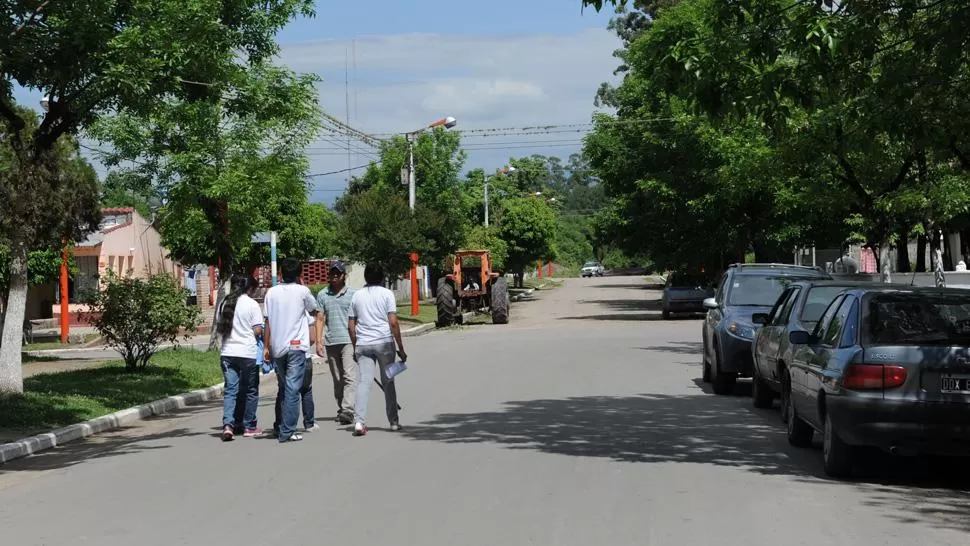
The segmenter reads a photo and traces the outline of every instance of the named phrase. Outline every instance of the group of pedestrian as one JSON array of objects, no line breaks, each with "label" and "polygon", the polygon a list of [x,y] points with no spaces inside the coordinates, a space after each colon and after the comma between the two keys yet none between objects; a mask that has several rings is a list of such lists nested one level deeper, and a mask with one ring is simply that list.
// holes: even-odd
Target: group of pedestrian
[{"label": "group of pedestrian", "polygon": [[303,440],[297,427],[302,410],[304,433],[320,429],[315,421],[312,385],[314,355],[326,360],[333,379],[337,413],[335,419],[341,425],[352,425],[355,437],[367,434],[366,414],[371,385],[377,370],[384,393],[390,430],[400,430],[395,382],[386,370],[397,358],[406,361],[394,293],[383,286],[385,275],[380,265],[368,264],[364,270],[365,286],[356,290],[348,287],[346,266],[338,261],[332,262],[328,274],[329,284],[315,296],[301,282],[301,262],[290,257],[281,263],[281,284],[267,289],[262,310],[254,298],[259,283],[254,277],[233,277],[231,291],[217,311],[217,333],[221,338],[221,364],[225,381],[223,417],[221,439],[231,441],[238,433],[250,438],[265,434],[256,424],[259,390],[258,340],[262,340],[264,362],[270,362],[277,375],[278,386],[272,435],[282,443]]}]

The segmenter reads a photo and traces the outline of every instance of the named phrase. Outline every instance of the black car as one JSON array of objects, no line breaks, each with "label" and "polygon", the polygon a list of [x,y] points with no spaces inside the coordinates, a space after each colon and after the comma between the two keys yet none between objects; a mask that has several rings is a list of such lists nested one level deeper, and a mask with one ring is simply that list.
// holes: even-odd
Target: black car
[{"label": "black car", "polygon": [[753,365],[751,350],[751,343],[757,327],[752,320],[752,314],[768,312],[788,285],[801,280],[831,280],[830,276],[821,268],[783,264],[736,264],[729,267],[720,280],[715,297],[704,300],[704,306],[708,311],[702,328],[703,348],[703,380],[712,383],[714,392],[721,395],[733,392],[737,377],[751,377]]},{"label": "black car", "polygon": [[850,474],[862,448],[877,448],[893,454],[970,455],[970,290],[875,285],[847,290],[832,301],[811,333],[803,329],[788,334],[796,348],[782,378],[782,401],[788,408],[788,439],[792,445],[809,447],[815,430],[823,433],[823,461],[826,474],[839,477]]},{"label": "black car", "polygon": [[[789,333],[798,330],[812,331],[830,302],[844,290],[864,285],[863,281],[800,281],[791,284],[781,295],[769,313],[755,313],[751,320],[759,326],[752,343],[753,371],[752,391],[753,405],[758,408],[771,408],[774,399],[781,393],[781,378],[786,365],[791,361],[792,347],[789,341]],[[787,419],[786,408],[782,406],[782,418]]]}]

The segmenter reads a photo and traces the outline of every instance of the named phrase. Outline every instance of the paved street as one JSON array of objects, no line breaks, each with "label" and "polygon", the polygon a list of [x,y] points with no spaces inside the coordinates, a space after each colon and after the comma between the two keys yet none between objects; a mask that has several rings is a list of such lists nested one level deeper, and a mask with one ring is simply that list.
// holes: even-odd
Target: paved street
[{"label": "paved street", "polygon": [[[479,325],[405,340],[412,366],[399,380],[403,433],[386,432],[382,398],[376,388],[370,410],[371,434],[359,439],[328,421],[301,443],[284,445],[268,440],[219,441],[220,406],[214,404],[0,467],[0,535],[4,544],[113,545],[227,544],[566,545],[865,545],[888,544],[966,545],[970,536],[970,498],[953,468],[929,470],[930,462],[876,462],[869,477],[849,484],[823,478],[820,451],[789,448],[777,410],[753,410],[744,382],[735,397],[715,397],[700,381],[700,320],[660,321],[657,291],[646,290],[640,277],[571,280],[556,290],[536,292],[534,300],[515,304],[510,326]],[[314,382],[319,415],[333,416],[329,376],[319,374]],[[259,421],[268,428],[272,421],[271,389],[265,385]]]}]

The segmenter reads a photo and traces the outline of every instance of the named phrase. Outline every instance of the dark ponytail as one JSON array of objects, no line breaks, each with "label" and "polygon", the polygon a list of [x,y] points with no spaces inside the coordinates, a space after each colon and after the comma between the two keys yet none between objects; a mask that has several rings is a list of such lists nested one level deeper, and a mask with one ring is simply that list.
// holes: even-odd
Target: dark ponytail
[{"label": "dark ponytail", "polygon": [[232,331],[236,305],[240,297],[251,289],[258,287],[258,282],[254,277],[240,276],[234,276],[231,281],[232,289],[231,293],[226,297],[219,312],[219,318],[216,329],[218,334],[223,338],[229,335]]}]

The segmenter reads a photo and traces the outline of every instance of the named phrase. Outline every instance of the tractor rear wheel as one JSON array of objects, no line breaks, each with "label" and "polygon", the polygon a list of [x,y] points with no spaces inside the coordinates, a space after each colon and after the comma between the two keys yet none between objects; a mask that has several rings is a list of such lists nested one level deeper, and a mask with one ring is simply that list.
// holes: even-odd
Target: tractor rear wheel
[{"label": "tractor rear wheel", "polygon": [[455,321],[456,311],[455,289],[453,284],[446,278],[441,278],[438,282],[436,298],[437,316],[436,326],[441,327],[448,327],[453,325]]},{"label": "tractor rear wheel", "polygon": [[509,320],[509,310],[510,302],[507,283],[505,279],[500,277],[496,279],[492,282],[491,293],[490,310],[493,324],[507,324]]}]

